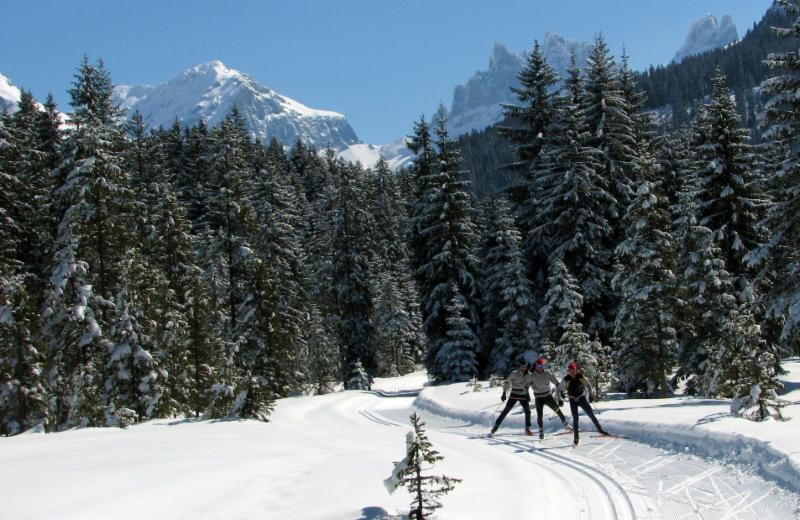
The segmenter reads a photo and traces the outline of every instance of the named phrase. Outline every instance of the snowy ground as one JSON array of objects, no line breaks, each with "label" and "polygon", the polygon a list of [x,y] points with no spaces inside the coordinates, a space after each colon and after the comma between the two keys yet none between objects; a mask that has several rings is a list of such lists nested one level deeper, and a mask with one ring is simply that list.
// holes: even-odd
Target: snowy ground
[{"label": "snowy ground", "polygon": [[[126,429],[85,429],[50,435],[28,434],[0,440],[0,519],[321,519],[364,520],[399,517],[408,507],[409,496],[403,489],[389,496],[381,481],[391,473],[392,461],[402,459],[409,414],[420,409],[435,448],[446,458],[435,471],[464,480],[444,501],[445,506],[439,517],[446,519],[500,519],[530,516],[545,519],[799,519],[797,475],[800,420],[763,425],[724,417],[726,403],[679,400],[600,402],[600,420],[609,429],[647,442],[594,437],[586,431],[578,448],[572,449],[569,435],[558,435],[557,421],[547,421],[548,438],[542,443],[521,435],[522,415],[512,413],[495,439],[484,436],[499,403],[499,388],[472,393],[463,384],[424,389],[419,397],[412,396],[426,382],[423,374],[376,381],[376,392],[343,392],[317,397],[290,398],[279,402],[271,423],[248,421],[156,421]],[[788,399],[800,403],[800,363],[793,362]],[[720,454],[745,466],[725,463],[708,457]],[[788,417],[800,416],[799,403],[787,408]],[[651,444],[673,447],[667,451]],[[761,457],[765,465],[752,464]]]}]

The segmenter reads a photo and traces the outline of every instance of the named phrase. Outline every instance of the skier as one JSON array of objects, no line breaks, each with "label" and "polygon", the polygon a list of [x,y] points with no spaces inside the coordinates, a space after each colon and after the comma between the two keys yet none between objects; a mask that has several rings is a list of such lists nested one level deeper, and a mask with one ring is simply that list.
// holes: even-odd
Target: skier
[{"label": "skier", "polygon": [[588,396],[591,391],[591,386],[581,370],[579,370],[575,361],[571,361],[568,365],[566,374],[561,383],[561,392],[565,389],[569,398],[570,408],[573,419],[574,445],[578,445],[579,441],[578,407],[582,408],[594,424],[599,434],[604,435],[609,435],[601,426],[594,414],[588,400]]},{"label": "skier", "polygon": [[528,366],[527,362],[523,361],[520,367],[509,375],[503,382],[503,392],[501,398],[502,402],[507,400],[507,392],[510,388],[511,393],[506,404],[504,409],[498,417],[491,431],[490,436],[495,433],[506,416],[513,407],[516,402],[519,402],[523,409],[525,414],[525,435],[534,435],[530,429],[531,423],[531,413],[529,404],[530,398],[528,389],[531,385],[531,375],[528,370]]},{"label": "skier", "polygon": [[556,376],[551,372],[545,369],[545,359],[541,356],[535,363],[535,368],[531,375],[537,416],[537,422],[539,429],[539,438],[544,439],[543,422],[543,411],[545,404],[557,414],[565,429],[569,429],[566,419],[560,408],[563,403],[559,396],[558,401],[554,398],[551,383],[558,389],[560,383]]}]

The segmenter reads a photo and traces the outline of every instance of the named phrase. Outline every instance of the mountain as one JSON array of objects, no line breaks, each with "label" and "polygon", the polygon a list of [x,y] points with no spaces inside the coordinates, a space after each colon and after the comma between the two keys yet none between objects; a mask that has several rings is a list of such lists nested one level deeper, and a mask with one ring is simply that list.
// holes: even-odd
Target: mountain
[{"label": "mountain", "polygon": [[364,166],[370,168],[376,164],[381,156],[386,160],[390,169],[395,170],[408,166],[413,158],[413,153],[406,147],[406,139],[403,138],[388,144],[382,145],[376,145],[361,143],[351,145],[347,148],[337,153],[337,156],[347,161],[354,162],[359,162]]},{"label": "mountain", "polygon": [[146,124],[151,127],[170,127],[176,119],[185,125],[193,125],[203,117],[210,126],[218,125],[228,114],[234,106],[238,108],[252,136],[266,143],[275,138],[288,147],[298,139],[319,148],[331,148],[341,150],[360,141],[343,114],[335,112],[313,109],[261,85],[249,76],[227,66],[219,61],[211,61],[189,69],[165,83],[157,86],[118,86],[113,90],[116,99],[131,115],[135,109],[140,112]]},{"label": "mountain", "polygon": [[[449,129],[452,135],[456,136],[488,127],[502,119],[502,104],[516,103],[517,99],[510,88],[520,86],[517,77],[527,58],[526,54],[519,55],[509,51],[503,44],[495,43],[489,62],[489,70],[476,72],[466,83],[455,87],[449,114]],[[583,64],[591,51],[591,44],[568,39],[548,32],[541,44],[543,52],[549,63],[558,74],[563,76],[569,65],[571,53],[575,52],[579,64]]]},{"label": "mountain", "polygon": [[693,22],[683,46],[677,52],[673,60],[674,62],[679,63],[687,56],[699,54],[715,49],[723,47],[737,41],[739,37],[736,27],[730,15],[723,16],[722,20],[718,22],[714,15],[709,14]]},{"label": "mountain", "polygon": [[10,79],[0,73],[0,113],[9,113],[16,110],[21,94],[19,88],[12,83]]},{"label": "mountain", "polygon": [[762,110],[763,101],[754,89],[765,79],[775,73],[764,63],[768,54],[796,50],[796,42],[790,38],[779,38],[771,27],[791,27],[794,20],[781,7],[773,6],[765,14],[763,18],[734,43],[696,55],[687,56],[679,62],[651,68],[639,75],[637,81],[639,89],[645,92],[647,103],[646,108],[660,111],[665,110],[673,115],[673,126],[676,128],[692,119],[698,103],[711,94],[711,78],[718,66],[726,76],[728,87],[736,95],[737,103],[745,125],[751,129],[754,139],[758,141],[760,133],[757,114]]}]

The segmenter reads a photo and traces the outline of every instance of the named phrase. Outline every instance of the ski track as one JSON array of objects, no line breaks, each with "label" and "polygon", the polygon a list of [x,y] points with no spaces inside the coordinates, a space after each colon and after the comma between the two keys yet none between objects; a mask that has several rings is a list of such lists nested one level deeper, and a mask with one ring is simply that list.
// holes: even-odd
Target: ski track
[{"label": "ski track", "polygon": [[[444,432],[447,436],[481,442],[490,448],[518,453],[522,463],[535,466],[538,480],[544,480],[544,493],[548,498],[555,486],[565,486],[575,507],[570,512],[564,504],[556,512],[536,513],[541,518],[588,520],[686,520],[709,519],[732,520],[797,520],[797,496],[749,475],[739,475],[736,469],[726,465],[654,448],[621,438],[582,438],[583,443],[574,449],[560,441],[556,444],[551,433],[543,442],[518,435],[504,434],[502,430],[491,438],[485,435],[485,426],[473,424],[448,425],[455,420],[418,410],[428,424],[428,431]],[[377,399],[359,408],[359,414],[375,424],[397,427],[409,426],[386,416],[379,409],[381,400]],[[737,479],[751,478],[761,483],[758,492],[736,488]],[[569,455],[558,453],[560,449],[569,450]],[[397,409],[389,412],[397,415]],[[685,470],[689,474],[680,477]]]}]

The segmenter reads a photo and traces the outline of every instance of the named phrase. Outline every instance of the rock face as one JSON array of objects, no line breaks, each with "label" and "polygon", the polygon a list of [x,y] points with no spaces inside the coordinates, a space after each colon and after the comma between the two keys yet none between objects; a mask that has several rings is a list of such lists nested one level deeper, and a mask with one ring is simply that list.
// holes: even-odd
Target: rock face
[{"label": "rock face", "polygon": [[265,143],[275,138],[288,147],[298,139],[319,148],[330,148],[341,150],[360,142],[344,115],[335,112],[312,109],[259,84],[252,78],[217,61],[212,61],[187,70],[166,83],[156,86],[117,86],[114,90],[115,98],[131,115],[135,109],[140,112],[146,124],[154,128],[171,126],[176,119],[186,126],[196,124],[202,116],[211,127],[219,124],[230,112],[234,105],[238,108],[251,135]]},{"label": "rock face", "polygon": [[[514,104],[518,101],[510,88],[520,86],[517,77],[525,62],[526,54],[519,55],[509,51],[503,44],[495,43],[489,62],[489,70],[476,72],[465,84],[456,86],[454,92],[449,114],[449,130],[454,137],[475,130],[480,130],[501,120],[503,111],[501,104]],[[541,43],[542,50],[550,65],[562,77],[570,64],[570,56],[575,52],[579,66],[584,64],[592,49],[591,44],[567,39],[552,33],[546,33],[544,39]]]},{"label": "rock face", "polygon": [[0,73],[0,114],[5,113],[10,113],[16,110],[20,99],[21,93],[18,87],[13,84],[10,79]]},{"label": "rock face", "polygon": [[678,63],[688,56],[702,53],[711,50],[725,46],[734,42],[738,41],[739,37],[736,27],[730,15],[726,15],[718,22],[714,15],[709,14],[695,21],[691,27],[684,44],[677,52],[673,60],[674,62]]}]

